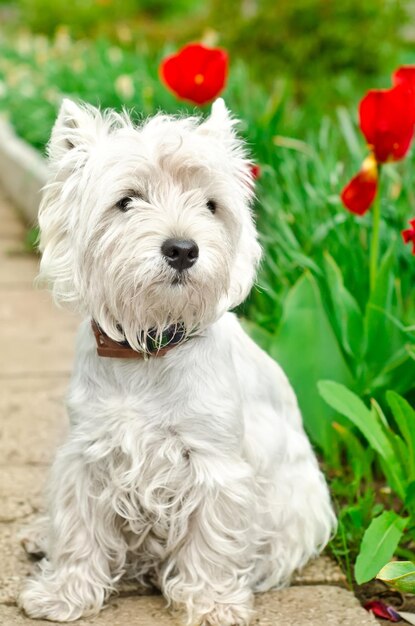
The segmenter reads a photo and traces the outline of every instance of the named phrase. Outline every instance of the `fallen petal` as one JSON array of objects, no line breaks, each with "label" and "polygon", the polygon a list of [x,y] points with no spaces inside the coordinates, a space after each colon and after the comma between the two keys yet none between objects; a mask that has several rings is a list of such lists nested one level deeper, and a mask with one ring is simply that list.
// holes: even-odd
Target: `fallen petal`
[{"label": "fallen petal", "polygon": [[397,611],[392,607],[387,605],[380,601],[368,601],[364,606],[365,610],[372,612],[375,616],[392,622],[396,622],[400,621],[400,617]]}]

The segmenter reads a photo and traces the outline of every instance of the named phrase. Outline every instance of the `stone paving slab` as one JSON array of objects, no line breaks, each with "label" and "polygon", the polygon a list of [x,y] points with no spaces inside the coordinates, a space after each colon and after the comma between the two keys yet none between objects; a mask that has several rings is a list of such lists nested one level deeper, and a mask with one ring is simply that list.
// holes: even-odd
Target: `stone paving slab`
[{"label": "stone paving slab", "polygon": [[[5,194],[3,189],[0,186],[0,238],[6,235],[17,235],[21,240],[25,231],[25,226],[17,211],[18,210],[11,209],[10,203]],[[11,232],[7,227],[13,225]]]},{"label": "stone paving slab", "polygon": [[11,522],[25,518],[42,509],[44,501],[44,486],[48,468],[32,466],[27,467],[23,466],[11,466],[2,466],[0,469],[0,522]]},{"label": "stone paving slab", "polygon": [[11,213],[0,193],[0,240],[3,240],[7,238],[13,238],[21,243],[24,239],[25,233],[25,229],[20,219],[13,213]]},{"label": "stone paving slab", "polygon": [[[36,567],[36,563],[27,556],[20,542],[21,531],[38,519],[39,515],[31,515],[23,519],[5,524],[0,524],[0,551],[1,557],[0,580],[0,603],[6,603],[13,604],[16,600],[17,594],[25,577]],[[308,565],[293,581],[293,585],[311,585],[344,584],[342,573],[338,571],[329,558],[323,556]],[[118,587],[118,591],[121,596],[149,595],[145,590],[132,581],[122,581]],[[35,504],[42,507],[43,500],[41,491],[36,497]]]},{"label": "stone paving slab", "polygon": [[256,626],[371,626],[377,625],[375,618],[363,609],[353,594],[342,588],[331,586],[318,585],[305,587],[303,586],[293,587],[256,596],[257,618],[251,623]]},{"label": "stone paving slab", "polygon": [[29,575],[33,567],[33,563],[28,558],[21,545],[18,537],[22,527],[21,522],[12,522],[8,524],[0,524],[0,551],[1,557],[0,580],[0,604],[5,603],[14,604],[16,600],[17,594],[25,577]]},{"label": "stone paving slab", "polygon": [[[377,623],[373,616],[362,609],[353,595],[341,588],[330,586],[315,586],[313,587],[293,587],[256,596],[256,615],[252,622],[252,626],[375,626]],[[172,615],[165,607],[165,600],[160,596],[139,596],[111,600],[110,605],[99,616],[74,622],[80,626],[182,626],[180,619]],[[10,626],[48,626],[52,622],[41,620],[33,621],[21,614],[17,608],[9,606],[0,606],[0,623]]]},{"label": "stone paving slab", "polygon": [[0,255],[1,259],[0,268],[0,294],[5,288],[12,289],[21,288],[32,289],[33,283],[38,270],[34,255],[30,254],[24,250],[23,246],[20,241],[17,243],[12,239],[8,238],[0,239]]},{"label": "stone paving slab", "polygon": [[73,359],[75,334],[79,322],[76,317],[65,311],[56,307],[51,300],[50,294],[43,291],[25,290],[9,290],[5,298],[5,292],[0,292],[0,320],[2,357],[0,361],[0,377],[23,376],[31,375],[36,376],[48,374],[53,377],[62,373],[66,374],[70,371]]},{"label": "stone paving slab", "polygon": [[292,580],[292,585],[305,585],[328,584],[347,587],[347,582],[346,577],[337,564],[330,558],[327,556],[323,555],[318,558],[310,562],[300,571],[295,574]]},{"label": "stone paving slab", "polygon": [[57,445],[63,441],[67,426],[67,419],[64,402],[67,385],[66,377],[61,379],[53,380],[48,378],[32,379],[21,378],[15,379],[5,379],[1,381],[0,408],[0,458],[2,463],[19,465],[26,464],[48,464],[53,460]]}]

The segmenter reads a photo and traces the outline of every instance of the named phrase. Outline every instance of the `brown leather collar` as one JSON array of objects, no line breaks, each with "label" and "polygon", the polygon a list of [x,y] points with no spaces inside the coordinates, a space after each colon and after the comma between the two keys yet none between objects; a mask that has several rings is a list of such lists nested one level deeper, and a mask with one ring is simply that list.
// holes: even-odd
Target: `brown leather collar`
[{"label": "brown leather collar", "polygon": [[97,352],[99,356],[124,359],[146,359],[150,357],[158,357],[164,355],[175,347],[183,342],[183,331],[174,336],[170,343],[159,348],[149,349],[146,353],[145,351],[139,352],[131,347],[127,341],[121,343],[111,339],[99,326],[93,319],[91,323],[97,346]]}]

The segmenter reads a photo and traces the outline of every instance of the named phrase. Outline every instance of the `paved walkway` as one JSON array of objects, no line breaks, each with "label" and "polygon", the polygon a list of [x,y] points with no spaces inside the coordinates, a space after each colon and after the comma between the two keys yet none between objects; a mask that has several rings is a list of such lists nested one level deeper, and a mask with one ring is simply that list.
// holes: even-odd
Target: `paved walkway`
[{"label": "paved walkway", "polygon": [[[0,195],[0,565],[0,624],[7,626],[51,624],[45,621],[34,622],[21,614],[15,603],[17,591],[32,567],[17,539],[17,532],[42,509],[44,479],[56,447],[64,435],[66,420],[63,408],[63,397],[70,371],[77,320],[54,306],[49,294],[33,290],[32,286],[37,270],[37,258],[23,253],[22,246],[24,228],[7,201]],[[378,623],[358,603],[352,594],[346,590],[343,576],[334,564],[325,557],[315,562],[299,575],[291,588],[258,596],[256,602],[257,616],[253,623],[257,626],[368,626]],[[77,624],[96,626],[173,626],[178,624],[165,608],[161,596],[141,596],[130,586],[121,588],[120,593],[98,617],[81,621]]]}]

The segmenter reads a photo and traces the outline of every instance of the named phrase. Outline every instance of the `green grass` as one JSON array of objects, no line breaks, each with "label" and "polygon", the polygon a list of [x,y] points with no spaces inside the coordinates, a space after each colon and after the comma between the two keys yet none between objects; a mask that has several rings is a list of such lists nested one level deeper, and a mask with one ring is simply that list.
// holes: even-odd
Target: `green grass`
[{"label": "green grass", "polygon": [[[225,98],[232,111],[241,119],[240,129],[250,145],[255,161],[261,165],[262,176],[257,185],[256,217],[265,255],[256,286],[240,312],[251,335],[285,367],[298,395],[308,433],[323,456],[326,473],[330,475],[333,495],[339,508],[340,531],[331,548],[351,577],[353,561],[364,532],[381,505],[387,478],[386,470],[374,457],[371,446],[321,399],[316,385],[324,377],[345,384],[365,400],[372,397],[383,403],[386,389],[392,389],[412,400],[415,387],[415,309],[414,300],[415,260],[400,239],[400,231],[415,213],[415,198],[412,181],[413,155],[400,164],[386,166],[382,197],[381,260],[376,290],[369,295],[369,248],[372,218],[370,211],[364,218],[357,218],[344,211],[338,194],[352,173],[357,171],[367,150],[356,128],[356,104],[363,93],[347,93],[348,108],[333,109],[330,115],[319,115],[315,102],[296,104],[292,80],[275,81],[272,90],[252,82],[248,66],[233,59]],[[178,101],[159,83],[157,67],[167,49],[155,54],[140,46],[122,49],[104,40],[73,42],[63,29],[52,42],[41,36],[22,35],[11,42],[0,39],[0,110],[6,112],[19,134],[42,152],[46,145],[62,95],[85,100],[102,107],[133,108],[137,119],[162,109],[168,112],[195,112]],[[321,81],[321,101],[330,87],[327,79]]]}]

